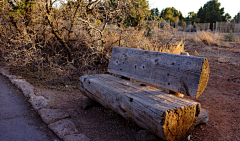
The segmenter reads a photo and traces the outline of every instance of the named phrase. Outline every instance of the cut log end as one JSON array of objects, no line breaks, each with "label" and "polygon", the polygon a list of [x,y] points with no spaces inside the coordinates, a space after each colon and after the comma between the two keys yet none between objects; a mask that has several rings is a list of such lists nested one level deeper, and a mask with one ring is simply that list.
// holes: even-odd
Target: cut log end
[{"label": "cut log end", "polygon": [[203,63],[202,70],[199,82],[198,89],[196,96],[197,99],[201,94],[202,94],[205,89],[206,88],[209,77],[210,70],[208,60],[205,58]]},{"label": "cut log end", "polygon": [[184,96],[184,94],[183,94],[169,90],[169,92],[167,93],[172,94],[181,98],[185,97]]},{"label": "cut log end", "polygon": [[195,116],[199,114],[200,113],[195,113],[199,111],[200,105],[193,105],[191,106],[186,106],[182,108],[168,111],[166,111],[165,125],[164,123],[163,129],[165,136],[166,140],[172,141],[184,139],[185,138],[193,131],[196,124]]}]

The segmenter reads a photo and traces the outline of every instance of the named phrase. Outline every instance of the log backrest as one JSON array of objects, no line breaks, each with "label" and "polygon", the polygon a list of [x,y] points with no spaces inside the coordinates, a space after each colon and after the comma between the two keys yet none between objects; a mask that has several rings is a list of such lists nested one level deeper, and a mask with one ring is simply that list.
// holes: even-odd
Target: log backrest
[{"label": "log backrest", "polygon": [[165,53],[150,51],[142,50],[134,48],[114,47],[112,53],[110,61],[108,68],[108,72],[130,78],[143,82],[164,88],[172,91],[177,92],[194,97],[200,96],[206,87],[208,81],[209,75],[209,65],[207,59],[202,57],[197,57],[180,55]]}]

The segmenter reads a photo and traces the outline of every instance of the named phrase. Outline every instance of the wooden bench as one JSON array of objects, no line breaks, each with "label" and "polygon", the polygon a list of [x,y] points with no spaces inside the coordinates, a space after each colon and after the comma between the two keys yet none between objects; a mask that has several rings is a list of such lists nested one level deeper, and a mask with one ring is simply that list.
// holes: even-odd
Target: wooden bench
[{"label": "wooden bench", "polygon": [[[80,89],[86,96],[108,108],[118,113],[127,119],[133,120],[135,122],[141,127],[146,129],[165,140],[180,140],[187,137],[192,131],[196,123],[195,117],[199,116],[200,110],[200,103],[190,100],[181,98],[166,92],[166,91],[117,77],[107,74],[94,74],[92,75],[85,75],[80,77]],[[108,69],[108,72],[139,81],[186,95],[194,97],[199,97],[202,93],[207,85],[209,74],[209,67],[207,58],[180,55],[149,51],[132,48],[114,47],[112,53]]]}]

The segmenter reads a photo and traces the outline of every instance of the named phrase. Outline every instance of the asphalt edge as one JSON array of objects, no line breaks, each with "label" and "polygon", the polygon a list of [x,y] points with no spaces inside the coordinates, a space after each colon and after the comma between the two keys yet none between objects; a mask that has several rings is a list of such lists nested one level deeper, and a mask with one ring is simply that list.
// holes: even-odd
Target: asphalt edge
[{"label": "asphalt edge", "polygon": [[0,67],[0,74],[1,74],[9,79],[11,83],[21,90],[24,96],[28,98],[30,103],[35,111],[39,114],[42,120],[47,124],[49,129],[53,131],[58,137],[64,141],[91,141],[87,136],[82,133],[79,132],[75,123],[71,121],[71,118],[69,114],[65,111],[61,109],[52,109],[51,106],[53,106],[53,101],[42,96],[37,95],[37,92],[33,85],[26,81],[23,77],[14,75],[9,75],[9,69],[6,67]]}]

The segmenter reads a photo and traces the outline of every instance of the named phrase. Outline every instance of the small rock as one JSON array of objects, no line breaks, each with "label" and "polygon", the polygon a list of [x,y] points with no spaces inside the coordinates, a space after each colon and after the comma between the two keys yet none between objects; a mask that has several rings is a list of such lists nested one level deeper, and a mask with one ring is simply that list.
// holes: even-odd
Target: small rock
[{"label": "small rock", "polygon": [[51,100],[46,99],[42,96],[36,96],[32,95],[29,100],[29,101],[32,105],[32,107],[36,110],[43,108],[45,108],[49,107],[53,104]]},{"label": "small rock", "polygon": [[11,75],[5,75],[10,79],[23,79],[21,76]]},{"label": "small rock", "polygon": [[34,93],[30,93],[29,96],[30,99],[34,99],[32,98],[36,96]]},{"label": "small rock", "polygon": [[1,74],[8,77],[7,74],[8,76],[9,72],[7,68],[0,68],[0,70]]},{"label": "small rock", "polygon": [[91,141],[87,136],[81,133],[82,134],[78,134],[68,135],[64,136],[63,140],[66,141]]},{"label": "small rock", "polygon": [[60,109],[51,109],[43,108],[38,111],[38,112],[42,119],[46,124],[51,124],[49,123],[55,122],[62,119],[69,117],[70,117],[70,115],[62,110]]},{"label": "small rock", "polygon": [[237,66],[237,63],[232,63],[232,65]]},{"label": "small rock", "polygon": [[59,138],[63,138],[64,136],[74,134],[78,132],[76,125],[74,123],[68,119],[63,119],[61,120],[60,120],[56,122],[49,124],[48,126]]},{"label": "small rock", "polygon": [[201,107],[200,113],[198,117],[196,117],[196,125],[202,124],[206,124],[207,123],[209,119],[209,115],[207,111],[208,110],[206,110],[202,108]]},{"label": "small rock", "polygon": [[188,52],[181,52],[182,53],[179,55],[183,55],[190,56]]},{"label": "small rock", "polygon": [[16,85],[19,89],[21,89],[25,97],[29,97],[29,94],[34,93],[34,87],[28,82],[24,79],[11,79],[11,82]]},{"label": "small rock", "polygon": [[41,96],[42,94],[40,89],[34,88],[34,94],[37,96]]},{"label": "small rock", "polygon": [[137,133],[136,137],[136,141],[161,141],[161,139],[155,135],[150,132],[151,131],[145,130],[141,130]]},{"label": "small rock", "polygon": [[218,62],[223,63],[227,63],[228,61],[224,58],[220,58],[219,57]]}]

